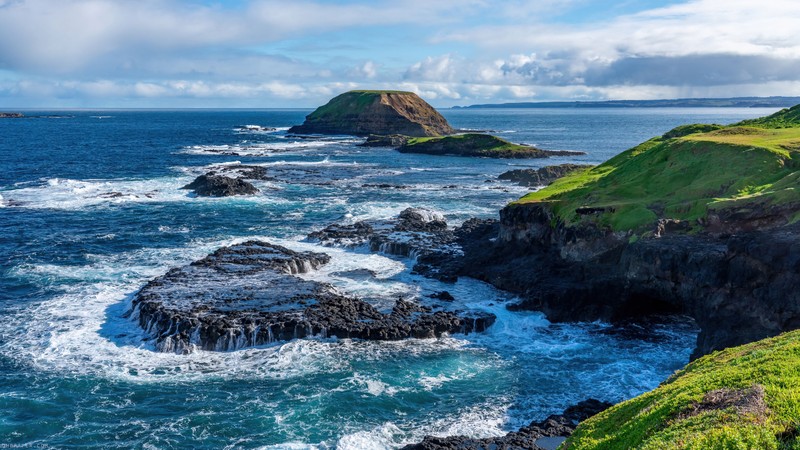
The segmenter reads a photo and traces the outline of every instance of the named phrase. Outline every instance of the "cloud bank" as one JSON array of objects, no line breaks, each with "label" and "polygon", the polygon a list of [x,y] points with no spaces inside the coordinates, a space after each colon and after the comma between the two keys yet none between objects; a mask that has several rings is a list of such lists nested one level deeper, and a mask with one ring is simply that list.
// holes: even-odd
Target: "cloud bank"
[{"label": "cloud bank", "polygon": [[304,0],[291,2],[271,0],[207,1],[189,0],[0,0],[0,104],[15,106],[237,106],[260,107],[315,106],[339,91],[360,87],[414,90],[440,106],[488,102],[570,99],[651,98],[693,96],[800,95],[800,2],[785,0],[762,2],[727,0],[605,2],[586,0],[529,2],[480,0],[466,1],[441,0],[349,1]]}]

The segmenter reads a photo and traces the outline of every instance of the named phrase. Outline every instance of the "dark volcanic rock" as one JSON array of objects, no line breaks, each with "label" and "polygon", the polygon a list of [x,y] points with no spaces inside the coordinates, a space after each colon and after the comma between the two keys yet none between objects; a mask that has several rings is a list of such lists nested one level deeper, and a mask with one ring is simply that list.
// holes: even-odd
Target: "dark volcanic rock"
[{"label": "dark volcanic rock", "polygon": [[631,240],[627,233],[613,232],[592,226],[567,227],[558,222],[547,207],[535,204],[509,206],[502,210],[499,228],[475,227],[472,244],[460,243],[464,257],[451,264],[451,270],[486,281],[500,288],[521,294],[522,301],[516,308],[543,311],[551,321],[621,320],[656,314],[686,314],[694,318],[701,330],[693,358],[720,349],[750,342],[800,327],[800,223],[758,231],[743,231],[736,234],[718,234],[712,233],[689,235],[680,232],[681,223],[659,223],[653,237]]},{"label": "dark volcanic rock", "polygon": [[522,186],[545,186],[551,183],[557,179],[575,171],[585,169],[592,167],[591,165],[567,164],[560,164],[562,165],[548,166],[537,169],[519,169],[508,171],[498,176],[498,179],[511,181]]},{"label": "dark volcanic rock", "polygon": [[391,147],[396,148],[406,144],[409,138],[408,136],[399,135],[397,134],[385,136],[372,134],[368,136],[367,140],[358,146],[371,147]]},{"label": "dark volcanic rock", "polygon": [[436,136],[452,134],[454,130],[436,110],[414,93],[394,91],[350,91],[334,98],[307,116],[305,122],[301,125],[292,127],[288,133],[311,134],[343,134],[360,136],[375,135]]},{"label": "dark volcanic rock", "polygon": [[416,153],[447,156],[489,157],[494,158],[545,158],[553,156],[568,156],[581,155],[586,153],[571,151],[557,151],[543,150],[532,146],[520,144],[514,144],[498,137],[486,134],[469,133],[467,134],[428,139],[410,140],[397,149],[402,153]]},{"label": "dark volcanic rock", "polygon": [[540,422],[535,421],[515,432],[511,432],[502,437],[475,439],[462,436],[440,437],[427,436],[421,443],[405,446],[402,450],[484,450],[488,449],[507,450],[520,450],[524,449],[541,450],[553,450],[567,437],[573,433],[578,423],[614,405],[593,399],[589,399],[568,408],[560,415],[552,415]]},{"label": "dark volcanic rock", "polygon": [[181,188],[192,190],[199,196],[206,196],[219,197],[241,195],[249,195],[259,193],[258,189],[250,183],[242,179],[233,178],[222,175],[216,175],[206,174],[197,177],[194,181]]},{"label": "dark volcanic rock", "polygon": [[385,183],[371,183],[369,184],[363,184],[362,187],[365,188],[391,189],[407,189],[411,186]]},{"label": "dark volcanic rock", "polygon": [[429,297],[431,298],[440,300],[450,302],[454,301],[456,299],[447,291],[441,291],[433,293]]},{"label": "dark volcanic rock", "polygon": [[447,224],[443,215],[437,212],[421,208],[408,208],[399,213],[399,222],[395,227],[395,231],[430,232],[442,231],[447,229]]},{"label": "dark volcanic rock", "polygon": [[14,112],[0,112],[0,118],[23,118],[24,116],[23,114]]},{"label": "dark volcanic rock", "polygon": [[482,331],[493,323],[494,316],[476,314],[462,318],[451,312],[434,312],[413,302],[399,299],[390,314],[382,313],[365,301],[340,294],[331,285],[302,279],[294,275],[313,270],[328,262],[330,257],[323,253],[297,252],[265,242],[250,241],[218,250],[205,258],[183,267],[173,269],[145,285],[134,297],[129,315],[155,340],[158,350],[166,352],[186,352],[196,347],[208,350],[224,351],[315,335],[378,340],[394,340],[412,337],[427,338],[449,333],[465,333]]},{"label": "dark volcanic rock", "polygon": [[322,230],[308,234],[310,239],[318,241],[324,245],[332,245],[354,247],[368,244],[370,250],[399,256],[416,258],[415,271],[424,275],[448,281],[456,280],[451,275],[440,270],[444,265],[442,261],[449,261],[462,253],[455,241],[455,235],[448,227],[444,217],[440,213],[421,208],[408,208],[400,213],[398,219],[385,221],[363,221],[350,225],[333,224]]}]

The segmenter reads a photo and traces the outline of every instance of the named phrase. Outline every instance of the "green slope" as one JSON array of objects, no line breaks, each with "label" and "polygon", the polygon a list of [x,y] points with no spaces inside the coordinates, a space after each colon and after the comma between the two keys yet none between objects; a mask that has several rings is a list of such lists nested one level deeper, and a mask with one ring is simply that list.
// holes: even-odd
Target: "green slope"
[{"label": "green slope", "polygon": [[800,449],[800,331],[795,331],[772,338],[714,353],[689,364],[656,389],[618,405],[581,423],[573,435],[562,447],[572,450],[631,449],[652,450],[689,449]]},{"label": "green slope", "polygon": [[[662,136],[647,141],[594,168],[567,176],[539,191],[528,194],[514,203],[519,204],[546,202],[565,224],[592,221],[615,230],[646,230],[659,218],[687,220],[695,225],[711,211],[723,209],[745,209],[760,205],[800,202],[798,193],[800,137],[800,104],[767,117],[724,127],[717,125],[692,125],[679,127]],[[597,214],[578,214],[578,210],[585,207],[592,208]]]}]

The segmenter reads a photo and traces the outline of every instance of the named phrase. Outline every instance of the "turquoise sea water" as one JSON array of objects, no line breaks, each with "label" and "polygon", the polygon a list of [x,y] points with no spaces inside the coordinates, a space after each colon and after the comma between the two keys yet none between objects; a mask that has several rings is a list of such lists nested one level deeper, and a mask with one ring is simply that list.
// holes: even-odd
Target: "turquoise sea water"
[{"label": "turquoise sea water", "polygon": [[[587,156],[514,161],[401,154],[387,149],[355,147],[361,140],[347,136],[305,139],[287,136],[285,128],[301,122],[306,110],[94,111],[28,111],[29,118],[0,121],[0,445],[73,448],[390,448],[417,441],[425,434],[487,436],[502,434],[590,396],[617,402],[651,389],[687,361],[696,334],[691,324],[680,321],[621,331],[603,323],[551,324],[539,313],[506,312],[503,305],[514,297],[468,278],[452,286],[411,274],[409,260],[357,250],[320,248],[302,237],[333,222],[392,217],[410,205],[441,210],[453,226],[470,217],[495,217],[502,206],[527,190],[494,180],[505,170],[570,162],[596,163],[676,125],[694,122],[728,123],[773,112],[761,109],[565,109],[561,110],[444,110],[445,117],[457,128],[487,130],[513,141],[535,144],[545,149],[585,150]],[[307,339],[227,353],[197,351],[188,355],[156,353],[141,330],[123,316],[132,294],[150,279],[226,244],[254,238],[269,240],[291,248],[330,252],[333,262],[310,276],[330,282],[347,292],[378,300],[447,290],[470,305],[496,313],[499,320],[486,334],[395,342]],[[212,164],[264,164],[279,181],[255,183],[263,192],[257,196],[219,199],[196,198],[179,189]],[[363,267],[378,273],[376,280],[351,279],[338,274]],[[379,183],[406,185],[407,189],[364,188]],[[279,128],[270,132],[247,129],[244,124]]]}]

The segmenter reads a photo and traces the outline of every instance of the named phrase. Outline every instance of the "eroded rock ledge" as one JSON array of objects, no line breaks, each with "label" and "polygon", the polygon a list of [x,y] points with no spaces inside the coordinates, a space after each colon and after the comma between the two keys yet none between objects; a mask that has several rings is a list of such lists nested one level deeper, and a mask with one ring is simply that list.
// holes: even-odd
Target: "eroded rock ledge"
[{"label": "eroded rock ledge", "polygon": [[349,247],[368,246],[371,251],[416,259],[414,270],[424,275],[446,281],[454,281],[455,277],[450,269],[442,271],[443,263],[456,259],[462,255],[458,242],[459,235],[449,228],[442,214],[423,208],[407,208],[399,214],[398,219],[361,221],[351,224],[333,224],[322,230],[310,234],[309,239],[319,242],[323,245]]},{"label": "eroded rock ledge", "polygon": [[462,247],[465,256],[450,265],[459,275],[468,275],[521,295],[523,300],[516,308],[542,311],[553,321],[615,320],[664,313],[687,314],[694,318],[701,330],[693,358],[715,350],[750,342],[800,327],[800,223],[755,231],[729,224],[734,233],[701,233],[690,235],[681,232],[680,223],[658,222],[651,238],[633,239],[628,233],[607,231],[589,224],[571,227],[562,226],[545,204],[510,205],[501,211],[499,223],[486,222],[479,228],[472,243],[466,242]]},{"label": "eroded rock ledge", "polygon": [[154,339],[158,350],[166,352],[187,352],[194,348],[218,351],[225,351],[314,335],[381,340],[436,337],[446,333],[466,333],[483,330],[492,324],[494,317],[479,313],[459,315],[453,312],[433,311],[414,302],[400,299],[390,313],[383,313],[363,300],[341,294],[332,285],[303,279],[294,275],[317,269],[329,261],[329,256],[322,253],[298,252],[266,242],[250,241],[220,249],[208,256],[183,267],[175,268],[148,283],[135,295],[129,315]]}]

